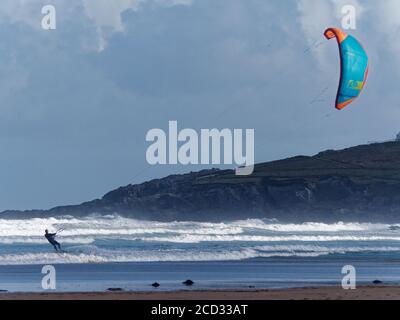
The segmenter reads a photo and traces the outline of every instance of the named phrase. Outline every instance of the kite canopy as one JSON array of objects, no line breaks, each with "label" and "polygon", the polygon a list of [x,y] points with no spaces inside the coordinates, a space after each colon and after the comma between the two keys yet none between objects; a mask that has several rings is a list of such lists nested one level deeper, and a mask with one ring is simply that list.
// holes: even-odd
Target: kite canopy
[{"label": "kite canopy", "polygon": [[368,57],[364,49],[357,39],[337,28],[330,28],[325,31],[325,36],[328,40],[336,38],[339,46],[341,65],[341,73],[339,87],[336,100],[336,108],[341,110],[353,102],[361,93],[364,87],[368,74],[369,67],[368,62]]}]

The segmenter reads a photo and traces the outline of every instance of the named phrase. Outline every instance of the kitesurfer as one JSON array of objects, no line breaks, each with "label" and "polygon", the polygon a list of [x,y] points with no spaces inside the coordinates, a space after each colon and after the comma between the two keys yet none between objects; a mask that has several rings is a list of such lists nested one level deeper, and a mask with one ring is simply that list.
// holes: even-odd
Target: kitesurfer
[{"label": "kitesurfer", "polygon": [[48,241],[51,245],[52,244],[56,251],[59,252],[61,251],[61,247],[60,243],[55,240],[57,233],[49,233],[47,229],[45,231],[45,237]]}]

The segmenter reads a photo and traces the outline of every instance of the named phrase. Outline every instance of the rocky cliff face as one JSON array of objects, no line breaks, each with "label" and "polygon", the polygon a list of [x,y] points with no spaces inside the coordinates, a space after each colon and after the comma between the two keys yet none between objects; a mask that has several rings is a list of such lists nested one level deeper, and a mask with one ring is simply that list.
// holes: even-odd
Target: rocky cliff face
[{"label": "rocky cliff face", "polygon": [[75,206],[59,207],[48,211],[12,212],[3,213],[3,217],[33,215],[44,216],[67,215],[108,214],[117,213],[135,218],[165,221],[180,220],[214,221],[253,218],[276,218],[282,221],[300,222],[305,221],[398,221],[400,217],[400,142],[385,143],[361,146],[339,151],[327,151],[312,157],[299,157],[257,165],[254,174],[248,177],[237,177],[232,170],[208,170],[182,175],[175,175],[137,185],[131,185],[117,189],[107,194],[101,199]]}]

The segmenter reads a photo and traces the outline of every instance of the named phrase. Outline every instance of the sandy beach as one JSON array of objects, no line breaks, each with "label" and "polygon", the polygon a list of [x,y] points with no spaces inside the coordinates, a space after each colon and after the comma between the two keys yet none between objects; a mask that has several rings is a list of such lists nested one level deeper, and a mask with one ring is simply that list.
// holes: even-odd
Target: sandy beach
[{"label": "sandy beach", "polygon": [[131,292],[67,293],[0,293],[0,300],[236,300],[240,301],[263,300],[400,300],[400,286],[364,286],[354,290],[344,290],[340,287],[324,287],[289,289],[265,290],[243,291],[194,291],[156,292]]}]

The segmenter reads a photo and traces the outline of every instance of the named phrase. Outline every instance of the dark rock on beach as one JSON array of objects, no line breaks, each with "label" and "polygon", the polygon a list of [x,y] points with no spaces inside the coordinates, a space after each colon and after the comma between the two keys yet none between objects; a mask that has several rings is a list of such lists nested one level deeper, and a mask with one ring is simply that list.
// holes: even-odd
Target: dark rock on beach
[{"label": "dark rock on beach", "polygon": [[112,292],[120,292],[125,291],[121,288],[108,288],[107,291]]},{"label": "dark rock on beach", "polygon": [[194,283],[193,281],[189,279],[189,280],[184,281],[183,284],[187,286],[191,286],[195,284]]}]

